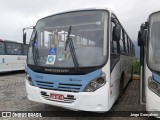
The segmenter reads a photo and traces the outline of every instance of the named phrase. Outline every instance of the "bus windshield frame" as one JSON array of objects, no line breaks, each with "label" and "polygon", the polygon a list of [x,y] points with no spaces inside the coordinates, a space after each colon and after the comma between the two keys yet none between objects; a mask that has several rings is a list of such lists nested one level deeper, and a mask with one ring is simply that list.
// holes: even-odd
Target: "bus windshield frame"
[{"label": "bus windshield frame", "polygon": [[[46,72],[51,72],[51,68],[53,73],[54,72],[64,71],[69,72],[74,71],[73,74],[76,72],[78,73],[82,73],[86,71],[90,72],[103,67],[107,63],[108,59],[108,52],[109,24],[110,18],[108,10],[82,10],[80,11],[75,11],[58,14],[43,18],[38,21],[35,27],[36,34],[34,33],[36,36],[30,38],[35,38],[30,40],[29,50],[27,58],[27,65],[31,67],[36,71],[42,69]],[[77,58],[77,62],[79,67],[79,71],[75,71],[74,60],[75,55]],[[73,41],[71,46],[67,45],[66,52],[65,49],[67,37]],[[67,36],[70,26],[72,27],[71,32],[69,37]],[[71,50],[72,48],[75,52],[74,56],[72,56]],[[32,54],[36,51],[36,57]],[[35,64],[34,59],[36,59],[36,66]],[[53,70],[54,69],[59,69],[57,70]]]},{"label": "bus windshield frame", "polygon": [[159,35],[160,29],[160,11],[153,13],[149,16],[148,33],[147,39],[148,37],[147,41],[148,39],[147,44],[147,64],[150,70],[157,72],[160,72],[160,33]]}]

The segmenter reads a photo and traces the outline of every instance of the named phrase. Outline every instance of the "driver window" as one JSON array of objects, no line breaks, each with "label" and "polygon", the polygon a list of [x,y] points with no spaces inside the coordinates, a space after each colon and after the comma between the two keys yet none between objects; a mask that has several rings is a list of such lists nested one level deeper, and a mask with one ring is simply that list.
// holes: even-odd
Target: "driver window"
[{"label": "driver window", "polygon": [[[117,54],[118,52],[117,41],[113,40],[113,39],[112,37],[111,44],[111,53],[113,54]],[[113,34],[113,29],[115,25],[116,24],[112,22],[112,32]]]}]

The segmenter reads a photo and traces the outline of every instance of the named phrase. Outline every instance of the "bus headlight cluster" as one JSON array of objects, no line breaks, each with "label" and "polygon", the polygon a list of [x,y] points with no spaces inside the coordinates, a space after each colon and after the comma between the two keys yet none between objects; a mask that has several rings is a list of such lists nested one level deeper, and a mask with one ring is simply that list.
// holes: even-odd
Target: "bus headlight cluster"
[{"label": "bus headlight cluster", "polygon": [[152,79],[154,78],[150,77],[148,79],[148,85],[149,89],[153,91],[155,93],[159,95],[160,95],[160,84],[154,80]]},{"label": "bus headlight cluster", "polygon": [[84,92],[93,92],[104,85],[106,82],[106,78],[104,73],[102,73],[99,77],[93,80],[88,84],[84,90]]},{"label": "bus headlight cluster", "polygon": [[32,78],[28,75],[30,74],[26,74],[26,78],[29,84],[33,86]]}]

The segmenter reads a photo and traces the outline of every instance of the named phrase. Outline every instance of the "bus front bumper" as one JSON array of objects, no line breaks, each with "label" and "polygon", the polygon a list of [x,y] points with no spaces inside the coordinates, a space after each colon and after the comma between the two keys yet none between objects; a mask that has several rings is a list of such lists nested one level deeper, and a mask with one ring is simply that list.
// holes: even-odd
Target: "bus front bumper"
[{"label": "bus front bumper", "polygon": [[[52,90],[42,89],[38,87],[32,86],[29,84],[27,80],[26,81],[26,86],[27,96],[29,100],[33,101],[47,104],[61,107],[69,109],[79,111],[77,110],[84,111],[102,112],[105,112],[109,110],[109,97],[108,99],[109,93],[109,87],[108,83],[100,88],[94,92],[81,92],[77,93],[69,92],[58,91]],[[51,94],[55,94],[62,95],[64,96],[64,100],[60,100],[50,99],[49,95]],[[69,98],[69,96],[74,96],[74,98]],[[46,93],[46,95],[42,95],[42,93]]]},{"label": "bus front bumper", "polygon": [[150,116],[151,115],[153,117],[160,118],[160,96],[159,96],[149,89],[147,85],[147,90],[146,95],[147,93],[146,98],[146,110]]},{"label": "bus front bumper", "polygon": [[159,96],[155,93],[152,91],[147,87],[147,91],[146,95],[147,93],[146,98],[146,110],[149,111],[160,111],[160,96]]}]

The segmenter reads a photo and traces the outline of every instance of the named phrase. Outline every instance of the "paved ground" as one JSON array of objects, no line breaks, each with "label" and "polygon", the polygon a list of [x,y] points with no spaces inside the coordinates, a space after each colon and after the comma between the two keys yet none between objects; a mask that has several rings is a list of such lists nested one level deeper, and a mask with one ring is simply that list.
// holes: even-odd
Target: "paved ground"
[{"label": "paved ground", "polygon": [[[28,100],[26,96],[25,85],[24,76],[25,78],[25,74],[22,70],[22,72],[14,72],[10,73],[0,74],[0,111],[66,111],[61,113],[61,114],[63,117],[53,117],[54,118],[49,117],[45,118],[41,118],[42,119],[52,120],[50,119],[58,120],[62,119],[67,120],[79,120],[83,119],[88,120],[92,119],[93,120],[101,119],[106,120],[132,120],[136,119],[141,120],[146,120],[149,118],[143,117],[136,117],[138,118],[133,117],[127,118],[129,117],[123,117],[125,118],[119,117],[107,117],[111,113],[106,113],[101,115],[104,117],[100,117],[100,115],[92,117],[89,116],[90,114],[93,115],[93,113],[81,112],[76,112],[60,108],[52,106],[39,103],[36,103]],[[112,111],[143,111],[145,110],[145,106],[140,105],[139,102],[139,80],[132,80],[128,85],[122,96],[114,105],[111,110]],[[70,114],[75,115],[75,114],[79,117],[65,117],[63,116],[67,116],[64,114]],[[124,112],[117,112],[117,114],[122,114],[126,112]],[[18,119],[16,118],[6,118],[7,120],[12,119]],[[116,114],[116,112],[112,112],[111,114]],[[40,118],[37,118],[37,120],[40,119]]]}]

